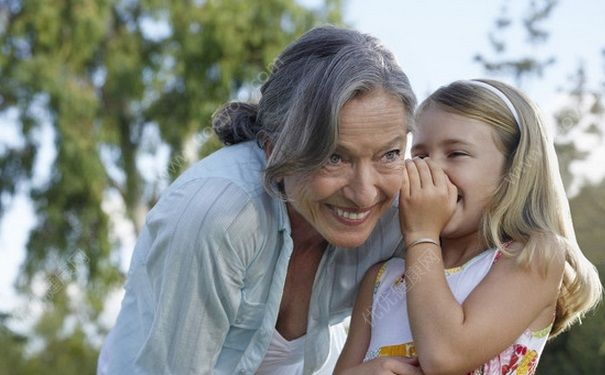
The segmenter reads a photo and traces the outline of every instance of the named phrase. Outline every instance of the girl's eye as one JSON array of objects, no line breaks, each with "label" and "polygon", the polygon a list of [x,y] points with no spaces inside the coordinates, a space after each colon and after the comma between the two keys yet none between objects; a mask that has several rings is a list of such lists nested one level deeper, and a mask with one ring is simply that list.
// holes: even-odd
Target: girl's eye
[{"label": "girl's eye", "polygon": [[400,157],[400,150],[396,149],[394,150],[389,151],[384,155],[384,159],[388,162],[397,161]]},{"label": "girl's eye", "polygon": [[426,154],[411,154],[412,158],[416,157],[420,157],[418,158],[422,159],[426,158],[430,155]]},{"label": "girl's eye", "polygon": [[467,156],[468,154],[464,152],[460,151],[456,151],[452,152],[448,155],[451,157]]},{"label": "girl's eye", "polygon": [[340,163],[342,161],[342,157],[340,155],[336,154],[331,154],[329,158],[328,159],[328,164],[332,165],[336,165]]}]

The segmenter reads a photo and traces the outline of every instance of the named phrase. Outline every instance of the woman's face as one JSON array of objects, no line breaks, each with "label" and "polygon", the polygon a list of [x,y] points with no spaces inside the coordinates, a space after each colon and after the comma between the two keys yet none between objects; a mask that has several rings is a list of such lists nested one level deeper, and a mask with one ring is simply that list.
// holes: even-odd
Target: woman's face
[{"label": "woman's face", "polygon": [[340,115],[339,133],[334,153],[329,157],[324,166],[309,176],[295,175],[284,178],[285,191],[289,200],[290,216],[293,227],[302,218],[324,239],[334,245],[347,248],[356,247],[364,243],[375,227],[379,219],[391,205],[394,198],[400,189],[407,129],[405,109],[400,99],[381,90],[374,90],[353,99],[343,106]]}]

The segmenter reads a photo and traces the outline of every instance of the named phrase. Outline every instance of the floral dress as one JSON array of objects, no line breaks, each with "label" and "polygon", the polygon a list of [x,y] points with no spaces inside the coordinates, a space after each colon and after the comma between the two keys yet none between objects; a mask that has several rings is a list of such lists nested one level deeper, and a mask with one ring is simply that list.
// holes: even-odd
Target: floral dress
[{"label": "floral dress", "polygon": [[[402,273],[405,268],[405,261],[400,258],[393,258],[383,264],[376,277],[371,315],[371,326],[372,332],[369,346],[364,361],[384,356],[401,356],[416,357],[416,352],[412,337],[407,311],[406,286]],[[538,361],[550,333],[551,325],[539,331],[527,329],[513,344],[479,368],[469,373],[469,375],[477,375],[481,374],[490,375],[523,375],[535,373]],[[461,266],[445,270],[446,279],[458,303],[462,303],[487,274],[492,266],[502,254],[498,251],[491,249],[483,252]],[[411,281],[409,287],[414,287]]]}]

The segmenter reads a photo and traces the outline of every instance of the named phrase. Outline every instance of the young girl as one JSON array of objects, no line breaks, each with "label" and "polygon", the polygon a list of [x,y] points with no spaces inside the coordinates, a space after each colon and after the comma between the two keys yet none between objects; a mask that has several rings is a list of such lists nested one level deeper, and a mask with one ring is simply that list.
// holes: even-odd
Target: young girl
[{"label": "young girl", "polygon": [[[353,313],[349,335],[336,369],[336,373],[359,374],[373,373],[398,374],[416,373],[463,374],[533,374],[546,341],[566,329],[599,301],[602,289],[596,269],[583,255],[577,244],[552,142],[547,139],[545,127],[536,107],[519,91],[500,82],[488,80],[457,81],[434,92],[418,109],[412,149],[413,159],[406,162],[400,198],[400,220],[407,247],[405,259],[394,258],[371,269],[363,281]],[[417,358],[421,369],[412,367],[406,357]]]}]

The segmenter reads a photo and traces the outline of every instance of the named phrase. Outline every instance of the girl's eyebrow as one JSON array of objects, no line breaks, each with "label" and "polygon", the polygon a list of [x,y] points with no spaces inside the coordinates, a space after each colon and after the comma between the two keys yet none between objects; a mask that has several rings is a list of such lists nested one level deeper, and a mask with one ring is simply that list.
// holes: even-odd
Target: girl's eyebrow
[{"label": "girl's eyebrow", "polygon": [[[440,146],[461,146],[472,147],[472,144],[462,139],[461,139],[449,138],[451,139],[446,139],[440,142],[439,143]],[[426,147],[425,144],[421,143],[416,143],[418,144],[413,145],[411,149],[411,152],[417,151],[419,149],[423,149]]]},{"label": "girl's eyebrow", "polygon": [[440,142],[440,145],[445,146],[453,146],[451,145],[458,146],[472,146],[472,144],[464,140],[460,139],[447,139]]},{"label": "girl's eyebrow", "polygon": [[[449,138],[439,142],[440,147],[441,146],[449,146],[453,145],[468,146],[472,146],[472,144],[468,142],[463,139],[453,138]],[[412,150],[414,150],[418,148],[422,148],[426,147],[424,143],[416,143],[416,144],[412,146]]]}]

